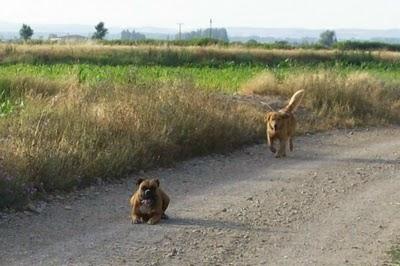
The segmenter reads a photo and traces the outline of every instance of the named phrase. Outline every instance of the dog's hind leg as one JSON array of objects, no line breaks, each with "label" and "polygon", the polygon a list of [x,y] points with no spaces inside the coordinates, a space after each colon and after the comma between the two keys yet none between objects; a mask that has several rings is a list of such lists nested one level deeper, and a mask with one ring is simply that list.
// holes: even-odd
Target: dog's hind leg
[{"label": "dog's hind leg", "polygon": [[153,216],[152,216],[148,221],[147,223],[151,225],[157,224],[160,220],[161,220],[162,216],[163,215],[157,214]]},{"label": "dog's hind leg", "polygon": [[289,146],[291,153],[293,150],[293,137],[290,137],[289,140]]}]

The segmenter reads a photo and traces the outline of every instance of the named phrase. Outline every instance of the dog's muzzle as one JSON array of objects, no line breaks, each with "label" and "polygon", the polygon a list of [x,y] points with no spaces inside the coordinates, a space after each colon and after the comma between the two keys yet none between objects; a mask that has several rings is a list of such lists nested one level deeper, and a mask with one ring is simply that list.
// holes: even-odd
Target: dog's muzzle
[{"label": "dog's muzzle", "polygon": [[146,189],[148,190],[145,190],[144,195],[146,198],[150,197],[151,195],[152,194],[150,189]]},{"label": "dog's muzzle", "polygon": [[155,200],[155,196],[151,190],[148,189],[144,191],[142,200],[141,201],[142,204],[147,205],[152,205]]}]

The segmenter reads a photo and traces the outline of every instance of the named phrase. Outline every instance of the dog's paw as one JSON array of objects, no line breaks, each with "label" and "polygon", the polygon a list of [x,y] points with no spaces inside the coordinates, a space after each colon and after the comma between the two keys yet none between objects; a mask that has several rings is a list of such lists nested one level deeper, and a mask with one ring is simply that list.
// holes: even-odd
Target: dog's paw
[{"label": "dog's paw", "polygon": [[158,220],[153,219],[149,219],[147,223],[147,224],[152,225],[154,225],[158,223]]},{"label": "dog's paw", "polygon": [[138,224],[142,223],[142,220],[141,219],[136,217],[137,218],[132,218],[132,224]]},{"label": "dog's paw", "polygon": [[271,152],[274,153],[276,153],[276,148],[275,148],[272,146],[269,147]]}]

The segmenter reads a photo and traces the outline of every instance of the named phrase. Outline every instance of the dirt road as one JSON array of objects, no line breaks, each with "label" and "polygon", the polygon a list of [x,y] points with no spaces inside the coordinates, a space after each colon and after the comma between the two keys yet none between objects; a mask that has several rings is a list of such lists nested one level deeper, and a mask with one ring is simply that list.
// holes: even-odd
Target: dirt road
[{"label": "dirt road", "polygon": [[400,232],[400,128],[366,130],[351,132],[339,131],[297,138],[294,152],[285,160],[274,159],[264,144],[248,147],[227,155],[214,155],[184,162],[171,169],[161,169],[144,174],[159,177],[164,188],[170,195],[172,201],[168,212],[171,219],[156,226],[145,225],[134,225],[130,224],[128,201],[136,176],[117,184],[99,185],[55,199],[48,203],[38,202],[35,213],[2,214],[0,221],[0,265],[277,265],[381,265],[386,258],[386,252]]}]

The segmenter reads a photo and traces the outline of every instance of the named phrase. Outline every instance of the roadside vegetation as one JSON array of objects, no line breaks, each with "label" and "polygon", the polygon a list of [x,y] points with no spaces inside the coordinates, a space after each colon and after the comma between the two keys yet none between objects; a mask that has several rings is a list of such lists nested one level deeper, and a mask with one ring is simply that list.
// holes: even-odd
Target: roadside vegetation
[{"label": "roadside vegetation", "polygon": [[389,251],[389,254],[391,258],[391,262],[389,263],[388,264],[388,265],[399,266],[400,264],[400,246],[395,246],[397,247],[393,247],[391,251]]},{"label": "roadside vegetation", "polygon": [[338,73],[331,71],[310,72],[278,77],[270,72],[259,74],[251,80],[243,85],[241,93],[245,95],[253,94],[262,95],[278,95],[288,99],[296,91],[302,89],[306,90],[305,97],[303,103],[307,111],[307,115],[300,125],[302,131],[317,131],[335,128],[349,128],[382,125],[400,122],[400,81],[385,81],[374,76],[368,73],[357,72],[351,73]]},{"label": "roadside vegetation", "polygon": [[299,133],[326,130],[339,127],[343,128],[384,125],[399,123],[400,111],[400,54],[393,52],[376,52],[302,49],[288,50],[274,50],[219,45],[204,47],[99,45],[9,45],[0,45],[0,208],[23,207],[29,199],[48,193],[73,190],[90,184],[99,179],[117,179],[142,169],[163,165],[194,156],[230,150],[243,145],[262,141],[264,137],[263,115],[266,109],[252,102],[240,100],[250,95],[261,97],[278,97],[284,102],[297,89],[306,89],[306,95],[303,106],[299,112],[301,119]]},{"label": "roadside vegetation", "polygon": [[15,112],[11,112],[0,120],[2,166],[4,171],[0,186],[0,207],[10,206],[21,197],[59,190],[69,190],[89,184],[97,178],[110,179],[123,177],[132,172],[150,167],[164,165],[192,156],[227,150],[259,140],[263,133],[262,114],[252,107],[236,103],[220,97],[193,89],[189,84],[169,83],[150,86],[128,86],[108,85],[92,87],[78,84],[73,81],[47,82],[39,79],[25,78],[17,78],[12,80],[0,79],[2,91],[9,91],[9,100],[17,102],[24,102],[24,107]]}]

